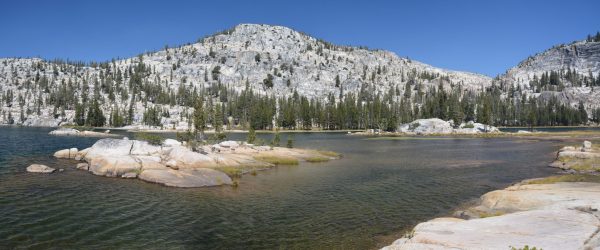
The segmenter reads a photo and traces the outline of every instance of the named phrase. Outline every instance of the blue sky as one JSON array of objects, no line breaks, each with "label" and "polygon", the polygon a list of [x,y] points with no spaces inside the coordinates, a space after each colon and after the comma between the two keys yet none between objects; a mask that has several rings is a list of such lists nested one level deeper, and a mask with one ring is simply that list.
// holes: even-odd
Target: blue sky
[{"label": "blue sky", "polygon": [[503,72],[528,56],[557,44],[585,38],[586,35],[600,30],[600,1],[590,0],[546,1],[505,0],[501,1],[349,1],[156,1],[69,1],[65,0],[45,1],[20,0],[0,2],[0,57],[26,57],[39,56],[50,59],[55,58],[89,61],[102,61],[133,56],[145,51],[163,48],[166,44],[173,45],[196,41],[200,37],[228,28],[240,23],[261,23],[287,26],[337,44],[352,45],[361,45],[388,50],[438,67],[475,72],[494,76]]}]

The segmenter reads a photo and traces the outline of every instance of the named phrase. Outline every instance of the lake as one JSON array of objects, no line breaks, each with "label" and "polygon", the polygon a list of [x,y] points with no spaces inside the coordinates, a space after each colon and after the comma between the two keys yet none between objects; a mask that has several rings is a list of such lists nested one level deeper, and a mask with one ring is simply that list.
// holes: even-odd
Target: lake
[{"label": "lake", "polygon": [[[52,129],[0,127],[0,248],[59,248],[196,249],[270,249],[274,248],[325,249],[368,249],[388,244],[417,223],[439,216],[450,214],[455,208],[487,192],[527,178],[546,176],[556,171],[546,166],[561,146],[560,142],[507,138],[412,138],[377,140],[337,133],[293,133],[295,146],[336,151],[345,155],[342,159],[324,163],[304,164],[289,167],[283,166],[240,178],[239,187],[222,187],[183,189],[165,187],[140,181],[95,176],[86,171],[76,170],[74,161],[53,159],[51,155],[57,150],[72,147],[84,148],[92,145],[98,138],[54,137],[46,134]],[[41,163],[66,170],[49,175],[26,173],[25,168],[32,163]],[[243,139],[245,134],[230,134],[228,138]],[[265,140],[270,140],[271,134],[258,134]],[[283,134],[280,141],[285,145],[287,136]]]}]

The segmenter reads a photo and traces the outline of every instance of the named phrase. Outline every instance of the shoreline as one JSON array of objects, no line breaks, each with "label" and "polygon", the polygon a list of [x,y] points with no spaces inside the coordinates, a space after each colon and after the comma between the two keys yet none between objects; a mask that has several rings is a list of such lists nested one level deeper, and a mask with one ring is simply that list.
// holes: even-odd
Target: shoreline
[{"label": "shoreline", "polygon": [[[600,164],[600,147],[586,140],[581,147],[565,146],[558,151],[557,157],[547,166],[563,170],[551,176],[523,180],[512,184],[504,188],[488,192],[476,199],[466,202],[452,210],[451,214],[421,222],[409,229],[393,234],[402,236],[381,249],[385,250],[430,248],[441,249],[451,248],[472,249],[484,249],[537,247],[539,249],[595,249],[600,247]],[[577,231],[578,235],[563,236]],[[381,245],[387,245],[383,241]]]}]

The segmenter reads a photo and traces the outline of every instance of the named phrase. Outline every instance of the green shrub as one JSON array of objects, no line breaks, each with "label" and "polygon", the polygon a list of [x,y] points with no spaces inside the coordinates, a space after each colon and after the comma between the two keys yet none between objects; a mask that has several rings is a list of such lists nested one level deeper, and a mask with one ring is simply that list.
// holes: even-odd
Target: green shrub
[{"label": "green shrub", "polygon": [[196,139],[193,133],[189,130],[185,131],[187,132],[177,132],[176,134],[176,138],[178,141],[185,142],[189,142]]},{"label": "green shrub", "polygon": [[144,133],[138,133],[134,135],[136,140],[146,141],[151,144],[154,145],[161,145],[165,138],[161,136],[156,134]]},{"label": "green shrub", "polygon": [[464,125],[463,128],[474,128],[474,124],[470,123],[468,123]]},{"label": "green shrub", "polygon": [[247,143],[251,144],[255,144],[254,143],[256,139],[256,133],[253,127],[251,125],[247,136]]}]

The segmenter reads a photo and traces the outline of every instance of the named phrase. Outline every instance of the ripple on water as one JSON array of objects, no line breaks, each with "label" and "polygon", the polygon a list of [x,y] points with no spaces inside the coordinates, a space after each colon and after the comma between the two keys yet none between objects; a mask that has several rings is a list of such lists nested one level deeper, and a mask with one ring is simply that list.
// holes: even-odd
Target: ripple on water
[{"label": "ripple on water", "polygon": [[[421,221],[449,212],[461,203],[491,190],[521,179],[546,175],[551,171],[544,166],[549,156],[558,146],[550,142],[531,143],[506,139],[432,140],[411,140],[377,141],[341,134],[294,134],[298,147],[313,147],[341,152],[344,158],[326,163],[277,168],[261,172],[256,176],[243,176],[239,188],[224,187],[193,189],[169,188],[134,180],[99,177],[74,169],[74,161],[52,159],[50,154],[59,149],[71,147],[85,148],[96,142],[95,138],[50,137],[47,129],[17,128],[0,128],[0,237],[0,248],[101,248],[154,249],[207,248],[212,249],[249,248],[333,248],[360,249],[376,247],[377,239],[392,235]],[[66,171],[49,175],[28,174],[24,169],[28,164],[41,162]],[[234,134],[232,138],[244,138],[244,134]],[[260,135],[267,140],[272,135]]]}]

